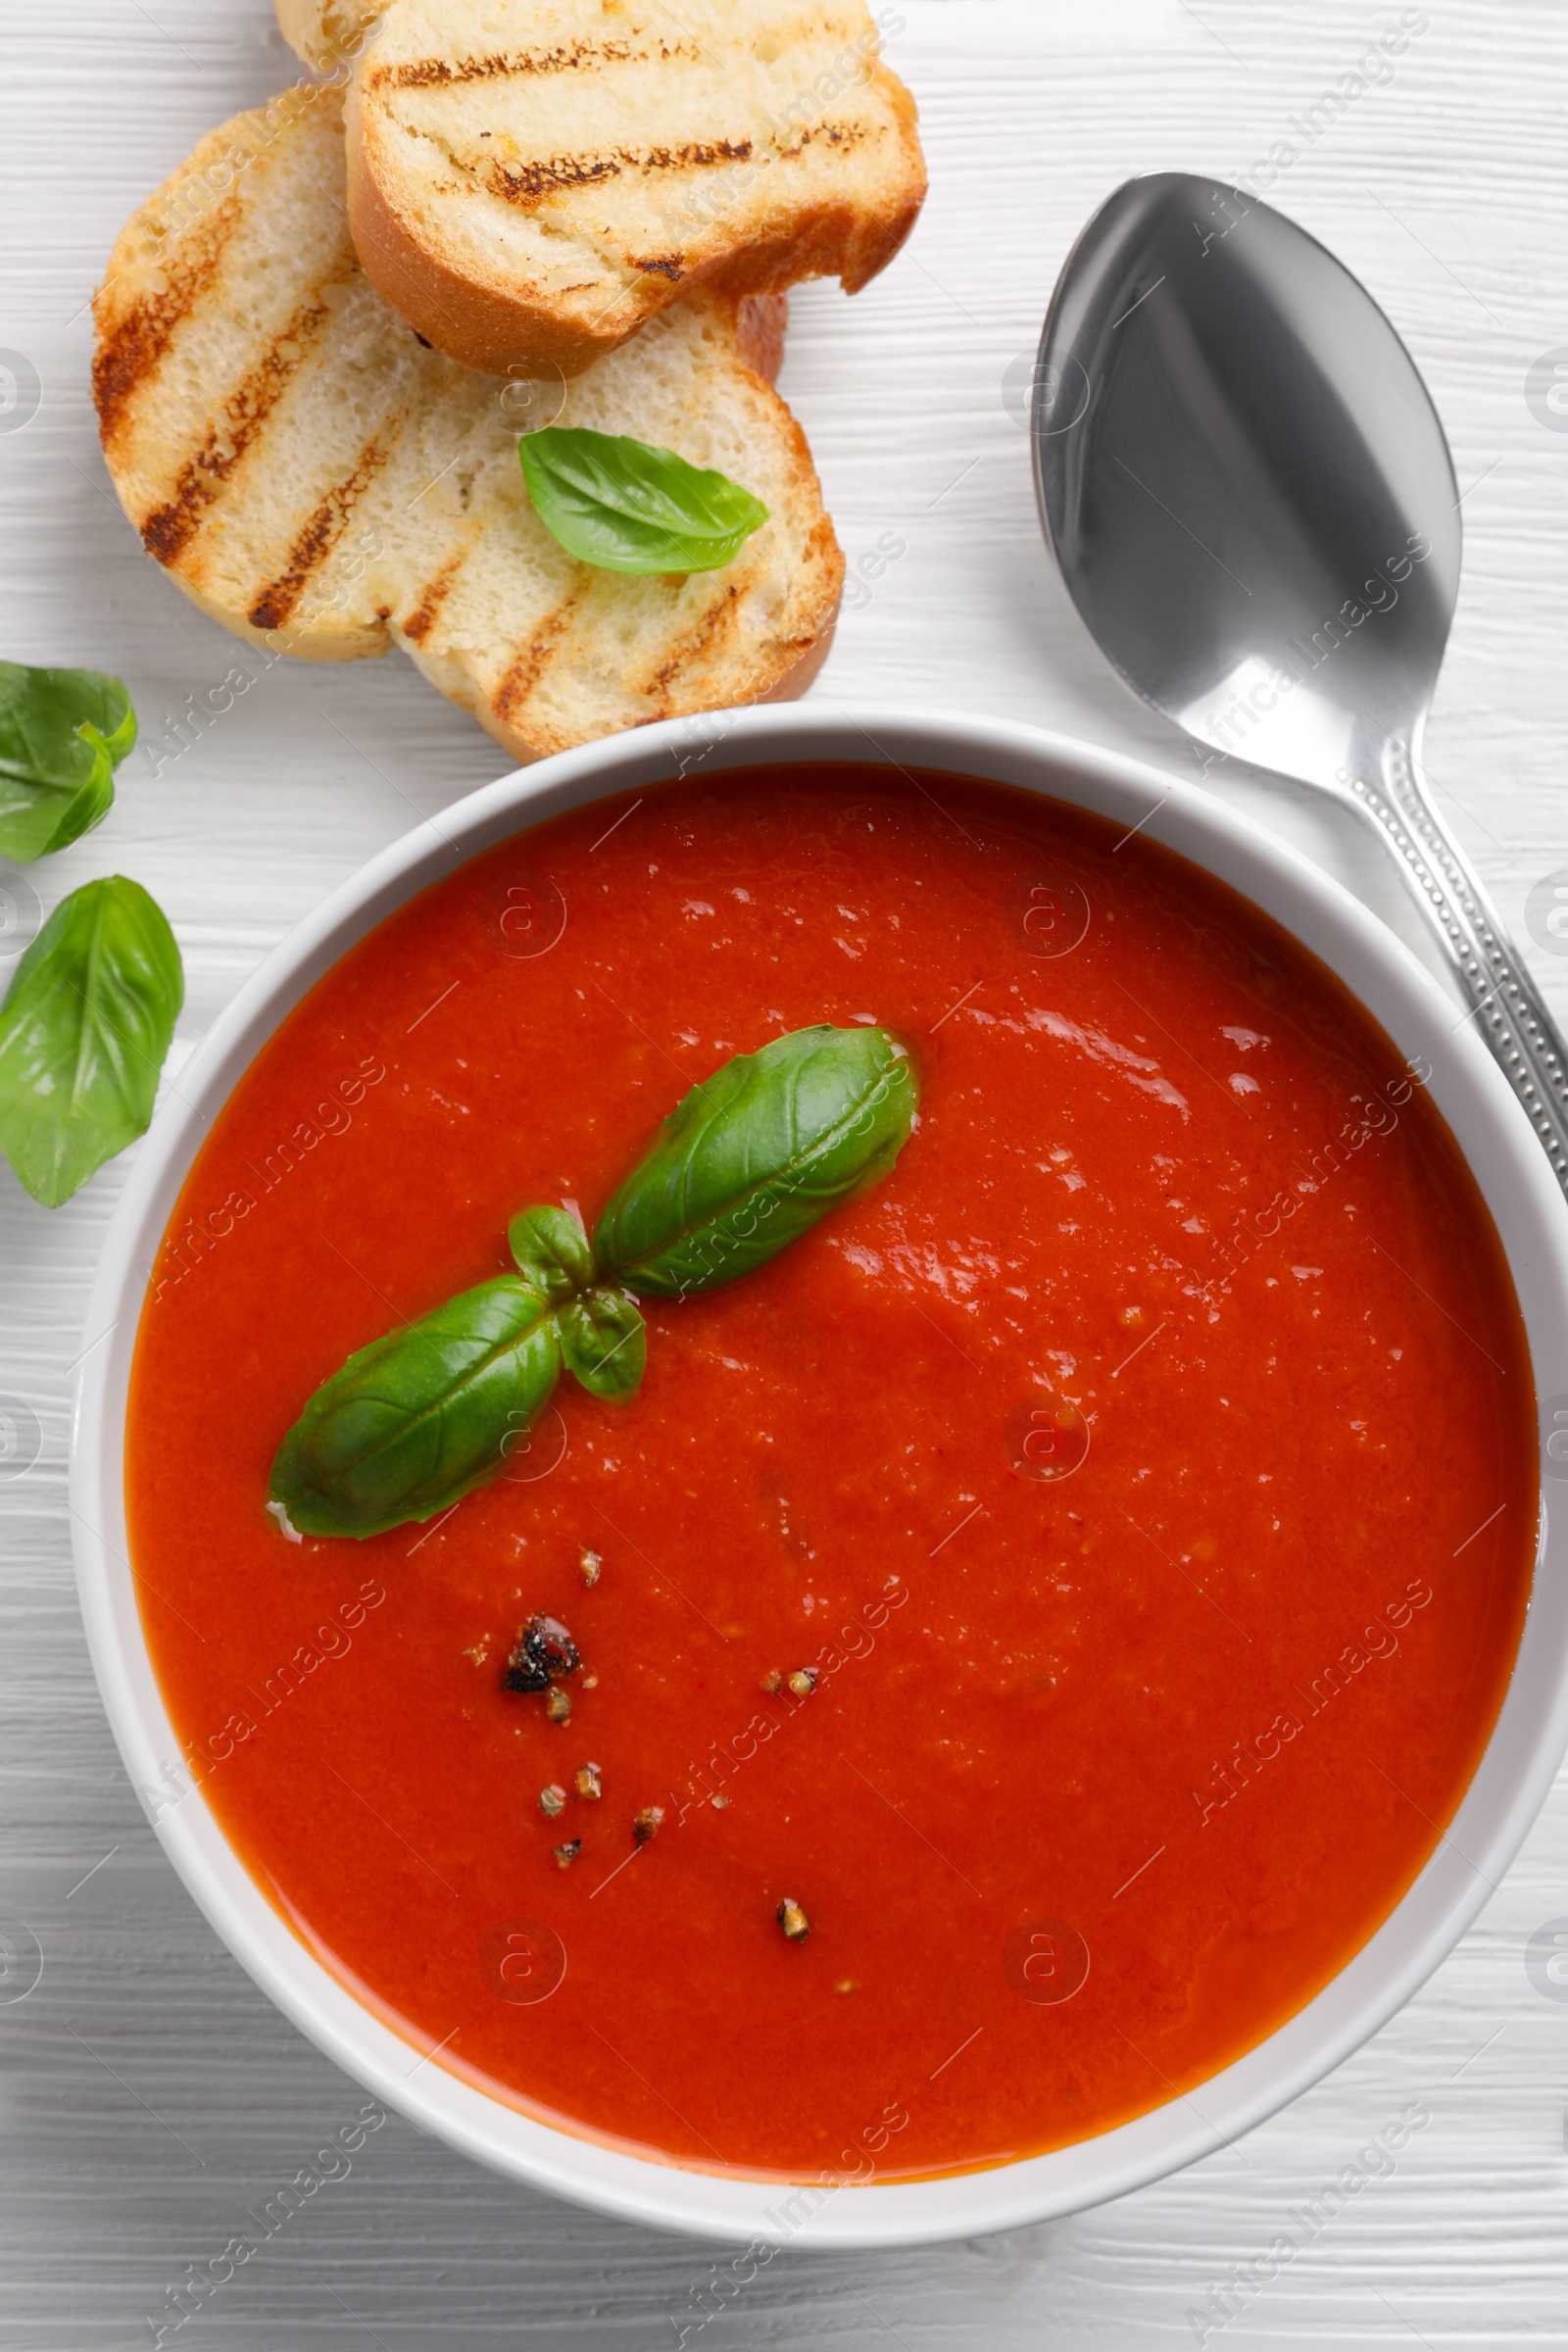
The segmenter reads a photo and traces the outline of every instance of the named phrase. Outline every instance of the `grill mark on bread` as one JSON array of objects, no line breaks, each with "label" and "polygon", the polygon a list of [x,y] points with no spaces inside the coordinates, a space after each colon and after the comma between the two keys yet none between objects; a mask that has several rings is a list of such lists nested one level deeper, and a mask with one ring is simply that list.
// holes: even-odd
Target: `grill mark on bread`
[{"label": "grill mark on bread", "polygon": [[449,561],[417,594],[417,603],[406,621],[400,624],[400,634],[417,645],[422,645],[466,560],[466,549]]},{"label": "grill mark on bread", "polygon": [[697,171],[750,160],[754,152],[751,139],[693,142],[678,148],[662,146],[639,151],[620,148],[597,154],[589,151],[508,165],[497,158],[491,166],[485,182],[491,192],[509,203],[530,205],[560,190],[593,184],[630,171],[644,174]]},{"label": "grill mark on bread", "polygon": [[716,643],[730,633],[738,616],[739,589],[732,581],[718,602],[710,606],[687,635],[679,641],[670,655],[651,675],[643,692],[660,696],[660,717],[669,715],[669,686],[675,678],[715,647]]},{"label": "grill mark on bread", "polygon": [[489,191],[509,203],[530,205],[547,195],[568,188],[589,185],[620,175],[624,165],[613,159],[564,156],[513,168],[497,164],[488,176]]},{"label": "grill mark on bread", "polygon": [[166,566],[172,564],[200,529],[207,511],[219,500],[225,482],[264,428],[290,381],[304,364],[328,311],[318,288],[290,318],[262,359],[253,367],[224,403],[221,419],[210,425],[200,450],[183,465],[172,497],[143,520],[140,533],[147,551]]},{"label": "grill mark on bread", "polygon": [[733,142],[726,139],[706,143],[692,142],[678,148],[661,147],[647,149],[639,158],[622,153],[627,164],[637,163],[645,172],[708,167],[720,163],[749,161],[755,149],[750,137]]},{"label": "grill mark on bread", "polygon": [[232,198],[219,206],[211,220],[186,235],[177,265],[165,268],[169,282],[167,292],[137,296],[108,324],[113,313],[106,286],[97,298],[101,342],[93,362],[92,380],[102,441],[106,447],[119,431],[133,397],[156,372],[175,330],[216,276],[228,241],[240,220],[240,205]]},{"label": "grill mark on bread", "polygon": [[[367,76],[369,89],[417,89],[461,85],[478,81],[597,69],[608,64],[649,64],[655,55],[652,49],[635,49],[626,42],[578,41],[547,51],[501,53],[456,61],[431,57],[410,63],[377,67]],[[696,59],[701,51],[683,44],[659,44],[659,57],[662,62],[675,58]]]},{"label": "grill mark on bread", "polygon": [[498,719],[505,723],[533,690],[556,653],[566,630],[577,597],[574,593],[549,614],[536,630],[529,644],[514,660],[492,698],[492,708]]},{"label": "grill mark on bread", "polygon": [[263,631],[281,629],[296,610],[307,581],[333,549],[351,517],[355,504],[386,461],[389,452],[373,437],[362,452],[352,474],[325,494],[290,549],[285,571],[263,589],[246,615],[252,626]]},{"label": "grill mark on bread", "polygon": [[885,143],[889,133],[886,125],[840,125],[823,123],[802,129],[788,145],[776,145],[773,152],[780,162],[796,161],[808,145],[824,139],[831,146],[848,150],[863,146],[868,142]]}]

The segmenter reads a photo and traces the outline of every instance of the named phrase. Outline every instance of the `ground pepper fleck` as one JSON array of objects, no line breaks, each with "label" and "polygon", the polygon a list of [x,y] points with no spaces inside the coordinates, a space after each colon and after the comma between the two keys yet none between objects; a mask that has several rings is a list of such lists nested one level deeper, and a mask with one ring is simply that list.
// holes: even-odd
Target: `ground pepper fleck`
[{"label": "ground pepper fleck", "polygon": [[641,1810],[634,1818],[632,1827],[634,1838],[639,1845],[647,1843],[657,1835],[664,1819],[664,1808],[658,1806],[650,1806]]},{"label": "ground pepper fleck", "polygon": [[581,1839],[572,1839],[555,1847],[553,1853],[559,1867],[564,1870],[569,1868],[581,1853]]},{"label": "ground pepper fleck", "polygon": [[546,1704],[547,1719],[554,1724],[564,1724],[570,1719],[572,1709],[569,1694],[560,1687],[551,1687]]},{"label": "ground pepper fleck", "polygon": [[577,1671],[581,1662],[570,1633],[559,1620],[538,1614],[520,1631],[502,1681],[504,1690],[529,1694],[543,1691],[560,1679]]}]

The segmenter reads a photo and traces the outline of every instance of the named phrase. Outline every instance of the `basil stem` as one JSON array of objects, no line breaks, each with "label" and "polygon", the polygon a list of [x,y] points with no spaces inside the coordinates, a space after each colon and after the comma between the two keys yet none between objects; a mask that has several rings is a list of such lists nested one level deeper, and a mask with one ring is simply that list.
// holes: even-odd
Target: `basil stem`
[{"label": "basil stem", "polygon": [[183,1001],[183,973],[177,946],[162,909],[137,883],[117,875],[85,884],[60,904],[21,959],[0,1014],[0,1148],[32,1197],[51,1208],[64,1202],[104,1163],[146,1130],[151,1118],[159,1079]]},{"label": "basil stem", "polygon": [[416,1322],[359,1350],[318,1391],[277,1450],[269,1492],[298,1534],[365,1538],[437,1515],[503,1470],[509,1452],[542,1413],[557,1383],[562,1359],[553,1307],[548,1298],[514,1274],[482,1284]]},{"label": "basil stem", "polygon": [[884,1029],[820,1027],[781,1036],[751,1056],[738,1056],[681,1102],[653,1151],[608,1204],[595,1235],[595,1256],[608,1278],[642,1296],[672,1298],[711,1290],[764,1264],[823,1217],[888,1173],[910,1133],[919,1096],[914,1071],[904,1048]]},{"label": "basil stem", "polygon": [[24,864],[67,847],[106,816],[114,798],[113,771],[136,742],[136,722],[127,692],[119,679],[91,670],[38,667],[0,662],[0,854]]},{"label": "basil stem", "polygon": [[624,1293],[599,1287],[564,1306],[560,1313],[561,1344],[565,1363],[582,1386],[606,1401],[622,1402],[639,1390],[646,1368],[647,1338],[645,1322],[634,1300]]},{"label": "basil stem", "polygon": [[719,471],[698,468],[675,453],[627,436],[612,436],[585,428],[550,426],[522,437],[518,455],[531,501],[541,521],[569,555],[591,565],[628,574],[702,572],[732,564],[747,540],[770,517],[766,506]]}]

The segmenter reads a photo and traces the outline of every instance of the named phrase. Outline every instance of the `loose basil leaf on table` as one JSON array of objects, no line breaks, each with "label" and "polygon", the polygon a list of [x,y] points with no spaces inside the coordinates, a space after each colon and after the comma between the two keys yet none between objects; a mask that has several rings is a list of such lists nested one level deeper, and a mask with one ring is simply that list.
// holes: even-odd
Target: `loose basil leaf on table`
[{"label": "loose basil leaf on table", "polygon": [[0,1014],[0,1148],[32,1197],[51,1208],[64,1202],[104,1163],[146,1130],[184,992],[180,955],[165,915],[136,882],[117,875],[86,884],[61,903],[21,959]]},{"label": "loose basil leaf on table", "polygon": [[113,772],[136,742],[136,722],[127,692],[119,679],[91,670],[31,666],[0,662],[0,853],[23,864],[69,846],[105,817],[114,800]]},{"label": "loose basil leaf on table", "polygon": [[697,467],[670,450],[583,428],[551,426],[521,437],[519,457],[529,495],[542,522],[568,554],[592,565],[625,574],[687,573],[718,569],[732,563],[747,540],[770,517],[767,507],[721,472]]},{"label": "loose basil leaf on table", "polygon": [[821,1027],[782,1036],[750,1056],[738,1056],[685,1099],[666,1123],[656,1148],[611,1200],[595,1233],[594,1253],[605,1276],[639,1295],[671,1298],[710,1290],[760,1267],[828,1213],[888,1173],[910,1133],[919,1099],[916,1078],[905,1049],[884,1029]]},{"label": "loose basil leaf on table", "polygon": [[625,1294],[600,1286],[560,1310],[561,1345],[565,1364],[584,1388],[606,1401],[625,1401],[639,1390],[646,1369],[647,1338],[645,1322],[634,1301]]},{"label": "loose basil leaf on table", "polygon": [[503,1470],[510,1451],[545,1410],[560,1374],[562,1357],[552,1302],[544,1294],[514,1274],[482,1284],[414,1323],[360,1349],[316,1393],[274,1457],[269,1493],[297,1534],[318,1537],[368,1537],[437,1515]]},{"label": "loose basil leaf on table", "polygon": [[528,1209],[513,1219],[509,1232],[509,1246],[521,1275],[555,1303],[570,1299],[594,1282],[594,1264],[587,1237],[580,1223],[565,1209],[545,1206]]}]

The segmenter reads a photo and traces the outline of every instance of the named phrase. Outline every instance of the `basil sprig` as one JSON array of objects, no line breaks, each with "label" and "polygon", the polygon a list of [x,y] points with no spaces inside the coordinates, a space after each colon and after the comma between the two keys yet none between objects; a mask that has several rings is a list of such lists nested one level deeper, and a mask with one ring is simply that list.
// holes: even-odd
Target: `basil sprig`
[{"label": "basil sprig", "polygon": [[628,574],[705,572],[730,564],[748,539],[769,518],[769,510],[752,494],[717,470],[698,468],[670,450],[584,428],[550,426],[520,438],[519,458],[531,501],[545,526],[571,557],[598,567]]},{"label": "basil sprig", "polygon": [[88,883],[62,902],[21,959],[0,1014],[0,1148],[28,1191],[46,1206],[58,1206],[149,1125],[161,1071],[184,999],[180,955],[166,917],[143,888],[117,875]]},{"label": "basil sprig", "polygon": [[67,847],[103,819],[114,801],[113,771],[136,743],[136,722],[127,692],[119,679],[91,670],[30,666],[0,661],[0,853],[23,864]]},{"label": "basil sprig", "polygon": [[648,1155],[604,1211],[593,1245],[567,1210],[536,1206],[514,1218],[508,1237],[519,1273],[497,1278],[355,1354],[316,1395],[277,1451],[270,1497],[301,1535],[366,1537],[439,1514],[503,1469],[508,1452],[546,1408],[564,1363],[594,1396],[615,1403],[634,1396],[645,1373],[647,1333],[633,1295],[673,1299],[712,1290],[761,1266],[823,1217],[888,1173],[912,1129],[919,1089],[907,1054],[886,1030],[817,1027],[775,1040],[752,1056],[738,1056],[680,1103]]}]

